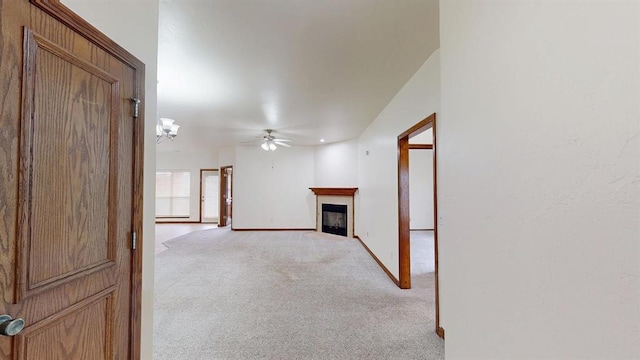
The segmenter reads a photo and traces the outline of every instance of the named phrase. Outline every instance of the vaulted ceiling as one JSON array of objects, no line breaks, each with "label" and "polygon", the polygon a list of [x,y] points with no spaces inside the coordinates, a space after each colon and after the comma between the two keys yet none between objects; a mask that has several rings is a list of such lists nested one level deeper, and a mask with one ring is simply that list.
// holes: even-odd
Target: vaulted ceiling
[{"label": "vaulted ceiling", "polygon": [[158,74],[158,112],[160,116],[172,118],[181,125],[180,136],[173,142],[164,142],[158,146],[158,151],[192,151],[209,147],[230,146],[259,138],[267,128],[276,129],[276,135],[293,139],[297,145],[316,145],[324,138],[327,143],[357,138],[414,73],[439,46],[438,0],[160,0]]}]

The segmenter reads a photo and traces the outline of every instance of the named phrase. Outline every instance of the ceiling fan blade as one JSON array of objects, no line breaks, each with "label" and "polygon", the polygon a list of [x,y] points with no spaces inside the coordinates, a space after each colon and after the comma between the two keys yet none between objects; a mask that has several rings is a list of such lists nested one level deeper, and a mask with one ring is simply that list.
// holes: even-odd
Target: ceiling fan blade
[{"label": "ceiling fan blade", "polygon": [[275,141],[287,142],[291,142],[294,140],[288,139],[276,138],[272,139]]},{"label": "ceiling fan blade", "polygon": [[281,146],[287,147],[291,147],[291,145],[286,143],[284,143],[278,140],[275,140],[274,143]]}]

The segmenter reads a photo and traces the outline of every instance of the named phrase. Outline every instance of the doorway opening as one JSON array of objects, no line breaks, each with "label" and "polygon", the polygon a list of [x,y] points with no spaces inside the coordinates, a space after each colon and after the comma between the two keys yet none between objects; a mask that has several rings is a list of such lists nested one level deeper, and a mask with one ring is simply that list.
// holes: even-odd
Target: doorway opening
[{"label": "doorway opening", "polygon": [[[411,289],[411,206],[409,150],[431,150],[432,154],[433,200],[433,263],[435,283],[435,320],[436,333],[444,339],[444,329],[440,326],[439,305],[438,249],[437,214],[437,185],[436,140],[436,114],[434,113],[416,124],[398,136],[398,172],[399,226],[399,284],[402,289]],[[431,144],[412,144],[409,140],[428,130],[432,133]]]},{"label": "doorway opening", "polygon": [[220,193],[219,200],[220,198],[219,216],[218,227],[224,227],[228,226],[232,224],[232,203],[233,181],[233,166],[225,166],[220,168]]},{"label": "doorway opening", "polygon": [[219,188],[220,184],[219,173],[219,169],[200,169],[200,196],[201,200],[200,207],[200,223],[218,223],[220,202],[219,199],[220,192]]}]

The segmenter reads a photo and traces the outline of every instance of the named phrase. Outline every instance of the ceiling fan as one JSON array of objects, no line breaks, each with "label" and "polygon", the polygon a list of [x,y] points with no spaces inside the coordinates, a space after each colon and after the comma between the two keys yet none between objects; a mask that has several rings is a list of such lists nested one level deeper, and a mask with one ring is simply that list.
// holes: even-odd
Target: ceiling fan
[{"label": "ceiling fan", "polygon": [[266,134],[263,136],[262,141],[261,148],[266,151],[274,151],[278,148],[276,146],[291,147],[291,144],[288,144],[293,140],[281,138],[277,138],[272,134],[274,130],[270,129],[266,129]]}]

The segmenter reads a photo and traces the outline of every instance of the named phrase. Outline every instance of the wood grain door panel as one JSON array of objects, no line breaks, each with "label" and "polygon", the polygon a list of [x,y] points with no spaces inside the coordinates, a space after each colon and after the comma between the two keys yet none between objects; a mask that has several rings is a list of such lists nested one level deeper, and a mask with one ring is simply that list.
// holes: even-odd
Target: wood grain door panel
[{"label": "wood grain door panel", "polygon": [[114,314],[114,287],[106,291],[91,297],[33,325],[17,336],[17,360],[48,360],[71,359],[113,359],[114,338],[109,335],[113,332]]},{"label": "wood grain door panel", "polygon": [[[21,174],[19,191],[20,221],[18,241],[21,254],[17,266],[21,285],[17,294],[17,301],[44,290],[115,265],[116,249],[115,213],[117,201],[116,187],[117,175],[117,129],[120,110],[117,103],[120,97],[118,81],[102,70],[25,28],[22,137],[21,152]],[[52,102],[52,98],[66,100]]]},{"label": "wood grain door panel", "polygon": [[138,118],[134,118],[132,98],[144,100],[144,65],[55,0],[0,0],[0,165],[0,313],[23,318],[26,324],[24,330],[15,337],[0,336],[0,360],[88,360],[139,359],[141,272],[141,235],[136,250],[131,247],[132,232],[141,233],[142,211],[143,107]]}]

